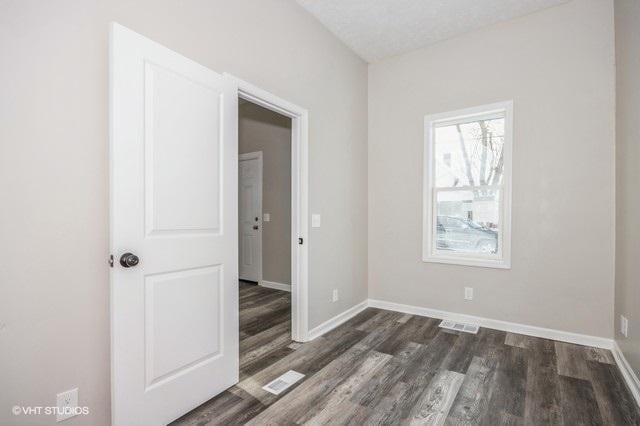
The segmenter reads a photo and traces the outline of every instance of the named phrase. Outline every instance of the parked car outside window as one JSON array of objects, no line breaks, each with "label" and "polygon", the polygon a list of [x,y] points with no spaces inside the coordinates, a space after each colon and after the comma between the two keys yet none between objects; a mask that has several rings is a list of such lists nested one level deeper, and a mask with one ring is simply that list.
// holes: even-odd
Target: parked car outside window
[{"label": "parked car outside window", "polygon": [[436,248],[439,250],[450,250],[460,252],[483,253],[496,254],[498,245],[498,233],[486,227],[464,218],[449,216],[437,216],[437,241]]}]

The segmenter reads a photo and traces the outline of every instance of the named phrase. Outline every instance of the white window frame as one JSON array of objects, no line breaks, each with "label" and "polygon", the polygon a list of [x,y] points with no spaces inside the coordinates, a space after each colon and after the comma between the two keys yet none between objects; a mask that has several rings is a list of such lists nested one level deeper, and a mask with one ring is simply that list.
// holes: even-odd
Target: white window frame
[{"label": "white window frame", "polygon": [[[513,120],[513,101],[507,101],[485,105],[449,112],[425,116],[424,123],[425,128],[423,176],[423,248],[422,261],[427,262],[444,263],[448,264],[507,269],[511,269],[511,208],[512,166]],[[434,216],[437,192],[443,190],[469,190],[471,187],[449,188],[435,188],[435,167],[436,161],[434,153],[434,131],[437,126],[467,122],[474,119],[487,118],[493,114],[504,114],[505,124],[505,129],[503,153],[504,159],[503,183],[493,187],[501,190],[502,207],[500,210],[498,254],[460,253],[451,254],[436,250],[434,237],[437,238],[436,223]]]}]

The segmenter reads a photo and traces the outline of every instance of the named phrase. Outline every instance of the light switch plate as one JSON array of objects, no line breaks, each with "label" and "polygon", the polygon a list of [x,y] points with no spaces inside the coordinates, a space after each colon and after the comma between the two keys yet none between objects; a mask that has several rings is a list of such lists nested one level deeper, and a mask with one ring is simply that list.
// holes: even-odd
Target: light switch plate
[{"label": "light switch plate", "polygon": [[467,300],[473,300],[473,288],[471,287],[465,287],[464,290],[464,299]]},{"label": "light switch plate", "polygon": [[312,218],[311,225],[313,228],[319,228],[321,225],[321,218],[320,214],[312,214]]},{"label": "light switch plate", "polygon": [[263,213],[263,222],[270,222],[270,213]]}]

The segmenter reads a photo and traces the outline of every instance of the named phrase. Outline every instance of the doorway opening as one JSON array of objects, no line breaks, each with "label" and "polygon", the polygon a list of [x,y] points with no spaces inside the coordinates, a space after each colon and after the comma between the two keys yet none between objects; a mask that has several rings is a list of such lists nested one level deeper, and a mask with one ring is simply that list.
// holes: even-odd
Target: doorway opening
[{"label": "doorway opening", "polygon": [[[262,256],[256,256],[256,269],[246,268],[241,258],[239,264],[239,277],[258,283],[260,290],[289,290],[290,308],[290,340],[304,342],[308,340],[308,197],[308,112],[302,108],[229,74],[225,74],[238,87],[238,121],[239,183],[241,166],[250,174],[262,162],[262,188],[261,211],[245,217],[246,225],[239,218],[239,247],[242,243],[242,226],[248,231],[263,231],[255,236],[262,239]],[[243,216],[241,210],[242,196],[248,197],[252,194],[239,189],[239,217]],[[283,200],[289,200],[288,213]],[[272,145],[277,143],[280,148],[267,145],[270,140]],[[284,240],[288,240],[288,251],[284,246]],[[267,192],[276,191],[275,195]]]},{"label": "doorway opening", "polygon": [[241,380],[257,372],[270,362],[285,355],[292,341],[291,335],[291,163],[292,119],[244,99],[238,100],[238,205],[239,259],[239,364]]}]

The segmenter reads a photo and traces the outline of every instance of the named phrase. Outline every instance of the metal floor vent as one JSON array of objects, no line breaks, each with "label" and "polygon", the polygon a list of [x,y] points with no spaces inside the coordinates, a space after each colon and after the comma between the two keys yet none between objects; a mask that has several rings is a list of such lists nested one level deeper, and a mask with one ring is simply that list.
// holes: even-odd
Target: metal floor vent
[{"label": "metal floor vent", "polygon": [[275,395],[279,394],[303,378],[305,375],[292,370],[290,370],[266,385],[262,389]]},{"label": "metal floor vent", "polygon": [[479,327],[478,325],[459,323],[454,321],[448,320],[444,320],[440,323],[439,327],[452,330],[465,332],[468,333],[477,334]]}]

